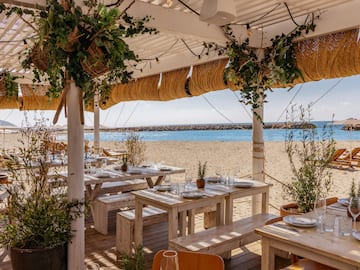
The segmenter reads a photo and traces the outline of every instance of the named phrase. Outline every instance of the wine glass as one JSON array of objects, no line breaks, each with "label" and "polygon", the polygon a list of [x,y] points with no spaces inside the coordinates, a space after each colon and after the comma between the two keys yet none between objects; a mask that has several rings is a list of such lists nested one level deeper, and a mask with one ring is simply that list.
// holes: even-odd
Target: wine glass
[{"label": "wine glass", "polygon": [[351,197],[350,200],[349,204],[348,209],[353,219],[353,231],[355,232],[357,231],[356,222],[357,217],[360,215],[360,197]]},{"label": "wine glass", "polygon": [[168,251],[164,251],[162,256],[160,270],[179,270],[178,255],[176,251],[170,250],[166,250]]}]

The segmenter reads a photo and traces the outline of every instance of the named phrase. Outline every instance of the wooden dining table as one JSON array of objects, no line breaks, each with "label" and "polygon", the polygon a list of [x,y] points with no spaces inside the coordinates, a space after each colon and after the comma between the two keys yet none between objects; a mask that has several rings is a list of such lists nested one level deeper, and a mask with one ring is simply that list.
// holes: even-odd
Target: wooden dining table
[{"label": "wooden dining table", "polygon": [[[201,191],[203,195],[197,198],[192,199],[184,198],[179,194],[175,194],[170,192],[161,192],[154,189],[150,189],[146,190],[140,190],[132,192],[135,197],[135,242],[136,246],[141,245],[143,240],[143,220],[142,215],[143,211],[143,207],[147,205],[156,207],[168,211],[168,239],[172,239],[178,236],[178,230],[181,236],[186,234],[186,226],[188,226],[186,219],[187,212],[198,208],[216,205],[216,211],[217,215],[216,220],[217,225],[224,224],[224,204],[227,193],[222,191],[211,190]],[[179,226],[179,215],[180,217],[180,229]]]},{"label": "wooden dining table", "polygon": [[[166,175],[178,174],[185,173],[185,169],[177,167],[171,166],[167,166],[162,169],[158,169],[139,167],[129,167],[128,171],[123,172],[117,168],[119,166],[111,166],[107,168],[94,174],[86,173],[84,175],[84,179],[85,187],[89,197],[90,201],[94,200],[101,192],[102,188],[105,183],[110,183],[114,184],[119,183],[118,190],[116,191],[121,192],[124,185],[122,185],[125,181],[137,183],[135,180],[140,179],[146,180],[148,188],[151,188],[162,183]],[[67,173],[61,173],[62,176],[67,177]]]},{"label": "wooden dining table", "polygon": [[[262,247],[261,270],[275,270],[275,250],[281,250],[286,251],[335,268],[343,270],[360,270],[360,241],[351,236],[342,236],[338,237],[330,232],[321,233],[317,227],[305,228],[300,228],[289,225],[283,222],[279,222],[256,229],[256,233],[262,236]],[[315,213],[307,213],[302,216],[314,218]],[[343,212],[339,211],[337,215],[341,216]]]}]

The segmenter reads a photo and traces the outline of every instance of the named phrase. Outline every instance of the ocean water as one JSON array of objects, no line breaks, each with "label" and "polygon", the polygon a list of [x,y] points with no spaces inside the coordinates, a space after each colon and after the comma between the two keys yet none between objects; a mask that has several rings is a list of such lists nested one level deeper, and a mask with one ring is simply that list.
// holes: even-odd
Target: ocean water
[{"label": "ocean water", "polygon": [[[178,131],[143,131],[137,132],[143,141],[221,141],[252,141],[252,130],[180,130]],[[345,131],[341,129],[343,125],[332,125],[333,133],[333,137],[336,141],[347,140],[345,141],[354,140],[360,140],[360,131]],[[292,130],[280,129],[264,129],[264,141],[284,141],[287,135]],[[123,132],[100,132],[100,141],[124,141],[128,133]],[[324,125],[327,125],[331,122],[322,122],[311,122],[317,126],[317,134],[320,135],[323,130]],[[299,140],[301,130],[294,130],[294,140]],[[85,139],[93,141],[93,133],[85,133]]]}]

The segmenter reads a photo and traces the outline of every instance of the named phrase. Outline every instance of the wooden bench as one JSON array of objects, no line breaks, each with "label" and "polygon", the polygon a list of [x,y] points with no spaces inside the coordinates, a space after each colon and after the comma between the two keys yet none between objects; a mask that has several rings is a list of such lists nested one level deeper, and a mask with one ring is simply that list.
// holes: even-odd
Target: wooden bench
[{"label": "wooden bench", "polygon": [[229,225],[222,225],[198,232],[169,240],[169,249],[199,252],[213,254],[218,254],[220,255],[237,248],[260,239],[260,237],[253,231],[257,228],[265,225],[266,221],[277,216],[270,214],[258,214],[253,216],[236,221]]},{"label": "wooden bench", "polygon": [[120,193],[122,194],[108,195],[102,195],[98,197],[93,201],[92,206],[92,210],[95,230],[105,235],[109,234],[108,233],[108,213],[111,211],[127,207],[135,207],[135,201],[134,196],[130,193]]},{"label": "wooden bench", "polygon": [[[135,209],[123,211],[117,213],[116,218],[116,248],[118,253],[127,254],[132,254],[133,252],[134,235],[135,213]],[[166,211],[155,207],[148,206],[143,208],[143,215],[142,213],[143,221],[143,225],[145,226],[158,223],[167,221],[167,216],[168,216]]]},{"label": "wooden bench", "polygon": [[99,194],[115,194],[120,192],[126,192],[136,190],[144,189],[148,188],[147,181],[143,179],[133,179],[131,180],[126,180],[114,182],[104,182],[101,187],[101,189],[96,193]]}]

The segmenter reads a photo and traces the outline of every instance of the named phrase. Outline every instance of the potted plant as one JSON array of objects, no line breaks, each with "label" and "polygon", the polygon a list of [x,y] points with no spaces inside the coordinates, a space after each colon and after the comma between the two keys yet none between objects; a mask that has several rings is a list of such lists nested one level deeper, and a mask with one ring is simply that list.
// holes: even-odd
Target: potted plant
[{"label": "potted plant", "polygon": [[135,253],[133,254],[125,254],[127,253],[122,254],[120,263],[123,270],[144,270],[145,268],[145,264],[144,251],[142,246],[138,246],[137,248],[136,246]]},{"label": "potted plant", "polygon": [[131,166],[137,166],[141,164],[145,159],[146,146],[144,142],[141,138],[140,135],[135,132],[130,132],[126,137],[124,142],[126,151],[127,161]]},{"label": "potted plant", "polygon": [[[100,94],[100,102],[106,102],[110,91],[110,84],[116,82],[127,83],[131,78],[132,73],[127,67],[135,64],[138,60],[138,56],[130,49],[124,39],[147,33],[156,33],[155,29],[146,27],[145,25],[151,18],[147,16],[137,19],[127,15],[126,11],[121,11],[116,7],[108,7],[97,1],[84,1],[82,7],[76,5],[74,0],[59,1],[55,0],[47,0],[44,8],[38,10],[22,8],[1,4],[0,12],[5,12],[7,16],[15,12],[34,29],[35,35],[29,42],[29,47],[21,57],[22,65],[25,69],[32,69],[34,74],[34,81],[42,84],[47,82],[50,86],[47,95],[55,98],[61,95],[66,85],[66,80],[72,78],[77,86],[82,89],[83,98],[87,104],[92,102],[96,89]],[[32,20],[27,19],[32,14]]]},{"label": "potted plant", "polygon": [[204,188],[205,184],[205,179],[204,179],[206,172],[207,167],[207,163],[206,161],[203,165],[199,160],[198,167],[198,177],[196,181],[196,184],[198,188]]},{"label": "potted plant", "polygon": [[122,160],[121,171],[126,172],[128,168],[127,161],[128,163],[128,158],[127,154],[123,154],[122,156]]},{"label": "potted plant", "polygon": [[38,123],[35,127],[22,129],[18,147],[15,153],[7,153],[6,167],[12,183],[6,187],[9,194],[7,205],[7,213],[8,223],[0,235],[0,247],[5,247],[10,249],[12,269],[17,270],[54,269],[60,270],[67,269],[67,244],[75,233],[71,228],[71,221],[84,213],[84,202],[68,200],[65,187],[62,192],[53,190],[48,179],[50,152],[48,148],[49,133],[43,125]]},{"label": "potted plant", "polygon": [[[288,133],[285,144],[286,152],[288,156],[291,170],[293,175],[291,180],[288,184],[283,184],[283,189],[287,196],[296,202],[286,206],[287,208],[296,207],[294,211],[290,211],[291,214],[308,212],[314,209],[316,201],[319,197],[325,197],[330,189],[332,181],[332,175],[328,166],[335,149],[335,142],[332,137],[332,131],[331,127],[324,127],[320,137],[317,133],[316,129],[304,124],[310,120],[310,109],[305,110],[303,107],[300,107],[298,113],[300,113],[300,120],[302,128],[295,131],[293,130]],[[285,211],[286,207],[282,207],[281,215],[290,214]],[[299,142],[293,141],[296,135],[301,138]],[[292,110],[292,116],[297,111]],[[308,114],[306,118],[306,111]]]}]

